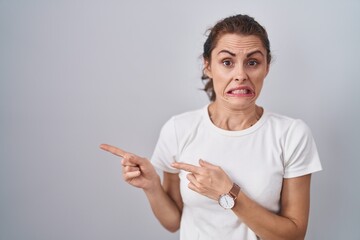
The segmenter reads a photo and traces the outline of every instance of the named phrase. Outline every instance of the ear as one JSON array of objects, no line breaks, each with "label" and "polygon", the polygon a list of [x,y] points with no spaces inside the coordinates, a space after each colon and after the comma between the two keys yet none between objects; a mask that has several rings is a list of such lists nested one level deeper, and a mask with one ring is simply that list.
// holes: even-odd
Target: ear
[{"label": "ear", "polygon": [[208,60],[204,59],[204,72],[209,78],[213,78],[212,75],[210,63]]}]

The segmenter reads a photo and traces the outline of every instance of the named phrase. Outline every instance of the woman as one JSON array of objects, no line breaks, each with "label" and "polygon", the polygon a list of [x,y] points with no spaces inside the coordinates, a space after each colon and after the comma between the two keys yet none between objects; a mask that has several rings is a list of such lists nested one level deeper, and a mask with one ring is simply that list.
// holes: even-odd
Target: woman
[{"label": "woman", "polygon": [[[266,111],[255,103],[261,92],[263,82],[269,71],[271,59],[270,46],[266,30],[252,18],[246,15],[235,15],[222,20],[213,27],[204,45],[204,78],[207,82],[205,88],[211,100],[209,105],[199,110],[185,113],[171,118],[163,127],[151,161],[126,152],[110,145],[101,145],[101,148],[123,158],[122,162],[124,179],[130,184],[143,189],[151,205],[154,214],[165,228],[173,232],[180,228],[180,239],[304,239],[308,223],[311,173],[321,170],[321,166],[314,141],[308,127],[301,121]],[[155,167],[164,172],[162,185]]]}]

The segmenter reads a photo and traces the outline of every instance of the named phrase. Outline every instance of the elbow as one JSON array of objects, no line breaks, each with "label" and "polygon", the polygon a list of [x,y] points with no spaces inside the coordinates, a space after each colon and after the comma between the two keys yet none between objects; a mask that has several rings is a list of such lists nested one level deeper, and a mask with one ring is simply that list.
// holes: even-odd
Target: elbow
[{"label": "elbow", "polygon": [[177,232],[179,228],[178,227],[176,228],[167,228],[167,229],[169,232],[173,233]]},{"label": "elbow", "polygon": [[163,225],[165,229],[172,233],[174,233],[178,231],[180,227],[180,223],[176,223],[176,224]]},{"label": "elbow", "polygon": [[176,218],[169,221],[170,220],[161,222],[162,226],[168,231],[172,233],[174,233],[178,231],[180,227],[180,218]]},{"label": "elbow", "polygon": [[301,226],[300,224],[300,226],[294,222],[294,223],[296,227],[294,231],[292,236],[291,237],[287,237],[283,239],[290,240],[304,240],[305,238],[306,233],[307,229],[307,226],[305,225]]},{"label": "elbow", "polygon": [[296,239],[299,240],[304,240],[305,239],[306,231],[307,230],[303,231],[299,232],[299,233]]},{"label": "elbow", "polygon": [[267,238],[263,238],[261,239],[268,240],[281,240],[279,239],[284,240],[304,240],[305,238],[305,233],[295,233],[297,234],[292,234],[290,237],[290,235],[279,237],[281,236],[274,236]]},{"label": "elbow", "polygon": [[181,212],[177,212],[179,213],[174,216],[170,217],[166,219],[162,219],[160,222],[165,229],[170,232],[173,233],[177,232],[180,228],[181,216]]},{"label": "elbow", "polygon": [[293,239],[298,240],[304,240],[306,235],[307,229],[307,224],[299,225],[301,224],[295,224],[297,228],[296,229],[296,233]]},{"label": "elbow", "polygon": [[159,219],[162,226],[168,231],[172,233],[174,233],[178,231],[180,227],[180,218],[173,218],[171,219]]},{"label": "elbow", "polygon": [[263,239],[270,240],[304,240],[306,235],[307,227],[306,225],[300,225],[294,221],[291,220],[292,224],[292,228],[287,228],[286,232],[285,230],[284,232],[282,228],[277,234],[266,237],[261,238]]},{"label": "elbow", "polygon": [[179,230],[180,226],[181,218],[181,213],[179,212],[166,212],[168,213],[163,213],[162,216],[157,216],[157,218],[160,224],[168,231],[172,233],[174,233]]}]

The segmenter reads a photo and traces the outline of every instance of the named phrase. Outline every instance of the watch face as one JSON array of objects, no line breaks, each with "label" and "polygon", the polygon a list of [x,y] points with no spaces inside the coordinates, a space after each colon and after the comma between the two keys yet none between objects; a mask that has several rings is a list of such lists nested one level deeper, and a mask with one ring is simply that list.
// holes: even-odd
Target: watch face
[{"label": "watch face", "polygon": [[233,198],[228,194],[224,194],[220,196],[219,201],[220,206],[221,206],[226,209],[231,209],[235,204],[235,202]]}]

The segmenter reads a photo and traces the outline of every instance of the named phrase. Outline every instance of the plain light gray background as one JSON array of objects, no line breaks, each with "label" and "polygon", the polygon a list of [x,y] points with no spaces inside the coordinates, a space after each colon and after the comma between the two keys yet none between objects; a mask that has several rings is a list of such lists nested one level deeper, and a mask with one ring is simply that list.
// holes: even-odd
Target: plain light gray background
[{"label": "plain light gray background", "polygon": [[274,60],[259,103],[269,110],[305,120],[311,128],[316,140],[325,171],[313,175],[311,215],[307,239],[360,239],[359,177],[360,161],[358,138],[359,134],[360,44],[360,1],[210,1],[206,0],[190,1],[87,1],[83,0],[51,1],[0,0],[0,240],[100,239],[178,239],[178,234],[167,233],[153,216],[142,190],[131,188],[122,181],[120,163],[117,158],[98,149],[100,143],[107,142],[147,157],[151,156],[161,126],[172,115],[204,106],[208,101],[201,89],[201,55],[205,30],[221,18],[238,13],[250,14],[266,27],[269,33]]}]

